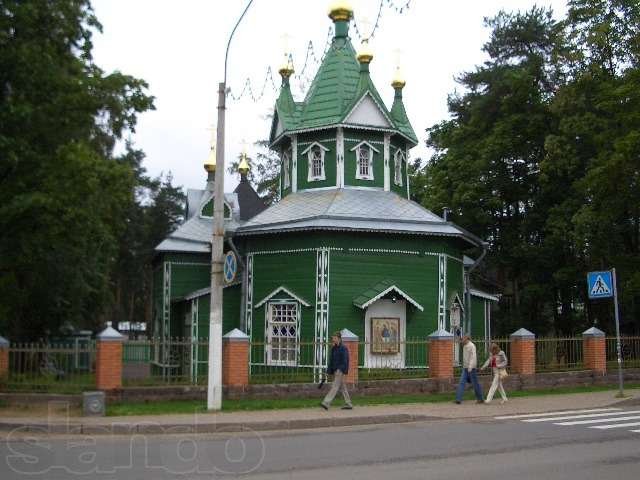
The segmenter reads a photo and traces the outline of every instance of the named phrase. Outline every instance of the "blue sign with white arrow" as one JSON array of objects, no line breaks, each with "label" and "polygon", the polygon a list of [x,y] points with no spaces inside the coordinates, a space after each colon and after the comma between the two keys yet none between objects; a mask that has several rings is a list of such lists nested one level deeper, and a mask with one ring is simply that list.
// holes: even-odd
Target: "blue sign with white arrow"
[{"label": "blue sign with white arrow", "polygon": [[588,295],[590,299],[607,298],[613,297],[614,293],[613,288],[612,276],[611,271],[599,271],[595,272],[589,272],[587,276],[588,288]]}]

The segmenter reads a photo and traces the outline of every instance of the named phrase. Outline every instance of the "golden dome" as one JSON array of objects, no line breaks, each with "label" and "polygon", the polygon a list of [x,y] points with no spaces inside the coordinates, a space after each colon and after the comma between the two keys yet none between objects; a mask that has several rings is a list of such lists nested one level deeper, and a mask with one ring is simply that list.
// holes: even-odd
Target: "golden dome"
[{"label": "golden dome", "polygon": [[353,10],[349,1],[347,0],[336,0],[330,5],[328,14],[330,18],[334,21],[349,21],[353,16]]},{"label": "golden dome", "polygon": [[241,157],[241,159],[240,163],[238,167],[238,171],[243,175],[245,175],[249,172],[250,168],[250,167],[247,161],[247,157],[245,153],[243,153]]},{"label": "golden dome", "polygon": [[204,163],[204,169],[208,172],[215,172],[216,166],[216,158],[215,149],[212,147],[210,150],[209,156],[208,157]]},{"label": "golden dome", "polygon": [[400,67],[397,67],[394,76],[392,80],[391,86],[395,89],[399,88],[401,89],[406,85],[406,81],[404,78],[404,76],[401,71]]},{"label": "golden dome", "polygon": [[289,78],[294,72],[294,68],[291,61],[291,57],[289,55],[285,54],[285,58],[282,65],[280,66],[278,71],[280,75],[284,78]]},{"label": "golden dome", "polygon": [[373,52],[369,45],[368,40],[363,40],[359,49],[356,57],[359,63],[367,63],[367,64],[371,62],[373,58]]}]

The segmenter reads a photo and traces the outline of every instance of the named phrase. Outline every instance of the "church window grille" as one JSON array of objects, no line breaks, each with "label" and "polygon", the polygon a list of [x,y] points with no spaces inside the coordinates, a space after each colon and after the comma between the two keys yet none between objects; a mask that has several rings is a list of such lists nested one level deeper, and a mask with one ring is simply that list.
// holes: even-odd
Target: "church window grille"
[{"label": "church window grille", "polygon": [[403,182],[402,177],[402,164],[404,160],[404,155],[402,151],[398,150],[394,156],[394,183],[397,185],[402,186]]},{"label": "church window grille", "polygon": [[272,365],[297,365],[298,347],[299,310],[297,302],[270,302],[268,305],[268,322],[267,326],[268,352],[268,363]]},{"label": "church window grille", "polygon": [[358,161],[359,177],[362,179],[372,179],[371,156],[371,150],[365,146],[361,146],[358,150]]},{"label": "church window grille", "polygon": [[324,161],[324,153],[323,149],[316,145],[310,149],[308,153],[309,167],[309,180],[325,180]]}]

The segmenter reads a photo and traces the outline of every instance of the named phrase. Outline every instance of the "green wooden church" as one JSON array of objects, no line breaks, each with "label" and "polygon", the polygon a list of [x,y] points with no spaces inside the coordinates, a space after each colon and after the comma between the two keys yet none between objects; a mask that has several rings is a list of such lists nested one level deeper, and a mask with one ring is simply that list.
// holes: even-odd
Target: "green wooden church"
[{"label": "green wooden church", "polygon": [[[405,82],[398,73],[392,83],[393,102],[389,110],[368,73],[373,57],[365,44],[357,54],[348,35],[353,12],[340,5],[329,11],[336,34],[303,101],[294,100],[288,81],[294,69],[288,63],[278,70],[283,80],[270,131],[270,147],[281,155],[280,201],[267,208],[246,180],[247,166],[243,161],[239,187],[225,196],[226,251],[232,251],[237,267],[226,276],[223,301],[223,332],[238,328],[262,347],[251,349],[251,366],[282,365],[313,369],[317,375],[327,364],[327,343],[332,331],[348,329],[366,343],[360,361],[363,367],[407,368],[424,366],[427,358],[409,359],[405,351],[405,338],[425,338],[437,329],[489,339],[491,303],[498,297],[470,288],[467,273],[485,246],[479,238],[410,200],[407,166],[410,150],[419,143],[405,110],[402,93]],[[211,169],[205,190],[188,190],[185,222],[156,248],[154,268],[153,331],[161,340],[176,336],[198,339],[208,337],[213,180]],[[188,362],[193,373],[206,365],[206,352],[194,348]],[[167,349],[156,353],[154,360],[160,368],[172,363]]]}]

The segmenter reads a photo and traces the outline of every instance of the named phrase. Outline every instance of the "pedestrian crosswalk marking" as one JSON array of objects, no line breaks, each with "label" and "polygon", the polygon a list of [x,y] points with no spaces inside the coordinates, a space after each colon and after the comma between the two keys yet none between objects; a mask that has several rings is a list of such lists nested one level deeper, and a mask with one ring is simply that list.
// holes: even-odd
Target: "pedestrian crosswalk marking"
[{"label": "pedestrian crosswalk marking", "polygon": [[[572,410],[520,415],[512,415],[493,417],[499,420],[506,420],[513,419],[528,423],[535,423],[546,422],[561,426],[584,426],[591,429],[605,430],[634,427],[640,426],[640,421],[628,422],[630,420],[640,420],[640,410],[629,410],[625,411],[618,408],[598,408],[600,409],[577,410]],[[629,429],[629,432],[640,433],[640,429]]]},{"label": "pedestrian crosswalk marking", "polygon": [[567,415],[571,414],[592,413],[600,412],[619,411],[619,408],[599,408],[595,409],[572,410],[564,411],[560,411],[539,413],[516,415],[501,416],[493,417],[498,420],[519,419],[538,417],[544,417],[556,415]]},{"label": "pedestrian crosswalk marking", "polygon": [[587,418],[600,417],[608,417],[620,415],[631,414],[640,414],[640,409],[635,411],[623,411],[602,413],[598,413],[578,415],[561,416],[553,417],[540,418],[530,419],[526,419],[521,421],[529,423],[544,422],[552,422],[566,420],[570,420]]},{"label": "pedestrian crosswalk marking", "polygon": [[[614,421],[619,422],[619,421],[634,420],[640,420],[640,416],[637,415],[633,416],[627,416],[611,418],[612,417],[606,418],[600,418],[594,419],[573,421],[567,422],[553,423],[556,425],[566,426],[579,425],[585,425],[597,423],[605,423]],[[624,413],[629,413],[628,411]]]},{"label": "pedestrian crosswalk marking", "polygon": [[588,428],[597,429],[609,429],[618,428],[633,427],[640,426],[640,422],[634,422],[632,423],[614,424],[610,425],[606,425],[592,426]]}]

